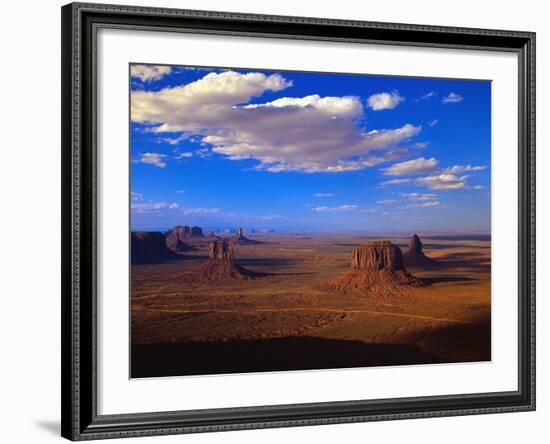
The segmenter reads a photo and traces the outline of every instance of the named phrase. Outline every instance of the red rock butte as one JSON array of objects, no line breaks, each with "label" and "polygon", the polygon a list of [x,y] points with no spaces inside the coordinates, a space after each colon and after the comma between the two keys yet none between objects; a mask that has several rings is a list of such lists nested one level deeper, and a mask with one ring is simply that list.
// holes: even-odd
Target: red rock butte
[{"label": "red rock butte", "polygon": [[179,257],[167,248],[165,236],[162,232],[154,232],[138,231],[131,233],[131,260],[132,264],[140,264],[161,262]]},{"label": "red rock butte", "polygon": [[403,256],[399,247],[386,240],[377,240],[375,241],[369,241],[352,250],[351,271],[346,273],[334,283],[335,287],[344,290],[354,289],[379,291],[384,294],[388,290],[393,290],[399,287],[413,286],[417,287],[422,285],[422,281],[408,272],[405,268]]},{"label": "red rock butte", "polygon": [[229,244],[227,240],[210,240],[209,247],[209,259],[199,267],[195,272],[195,279],[198,280],[216,281],[237,280],[247,279],[253,277],[254,273],[237,264],[236,265],[233,249]]},{"label": "red rock butte", "polygon": [[209,259],[219,261],[227,261],[234,262],[234,258],[233,249],[228,245],[227,241],[223,240],[214,240],[209,243]]},{"label": "red rock butte", "polygon": [[411,238],[409,242],[409,249],[403,256],[404,261],[406,266],[411,267],[428,267],[438,265],[437,261],[434,260],[426,256],[423,252],[422,247],[422,243],[419,237],[415,233]]},{"label": "red rock butte", "polygon": [[258,244],[262,242],[254,240],[248,238],[243,235],[243,230],[242,228],[238,228],[235,236],[230,239],[229,242],[234,245],[247,245]]},{"label": "red rock butte", "polygon": [[178,253],[193,250],[195,249],[184,241],[192,237],[202,237],[202,231],[199,227],[177,226],[170,230],[165,233],[166,241],[166,246],[171,250]]},{"label": "red rock butte", "polygon": [[389,241],[385,240],[368,241],[352,251],[352,261],[351,266],[352,270],[381,270],[386,269],[401,270],[405,270],[402,254],[400,249]]}]

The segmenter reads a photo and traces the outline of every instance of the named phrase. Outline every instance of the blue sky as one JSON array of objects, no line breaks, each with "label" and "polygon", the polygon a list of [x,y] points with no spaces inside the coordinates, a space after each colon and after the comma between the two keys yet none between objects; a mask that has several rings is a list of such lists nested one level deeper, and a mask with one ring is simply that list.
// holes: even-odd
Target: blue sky
[{"label": "blue sky", "polygon": [[237,227],[278,230],[339,232],[430,231],[490,231],[491,85],[490,81],[419,78],[238,69],[215,69],[135,64],[130,66],[131,96],[131,229],[163,230],[179,224],[204,226],[208,228]]}]

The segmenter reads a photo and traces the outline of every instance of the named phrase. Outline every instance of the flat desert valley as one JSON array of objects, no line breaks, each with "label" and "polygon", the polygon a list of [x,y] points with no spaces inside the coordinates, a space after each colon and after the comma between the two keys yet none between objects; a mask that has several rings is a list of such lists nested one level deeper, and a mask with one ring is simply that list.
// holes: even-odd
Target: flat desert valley
[{"label": "flat desert valley", "polygon": [[212,270],[204,268],[212,256],[212,241],[206,237],[188,238],[188,252],[134,263],[131,268],[131,300],[132,378],[146,377],[335,368],[483,361],[491,360],[491,244],[489,235],[421,235],[423,252],[433,263],[406,266],[406,274],[415,278],[412,285],[372,285],[368,288],[344,284],[351,270],[353,250],[373,240],[388,240],[406,255],[411,237],[378,237],[344,234],[275,234],[245,235],[250,242],[230,244],[233,263],[245,274],[221,279],[208,279]]}]

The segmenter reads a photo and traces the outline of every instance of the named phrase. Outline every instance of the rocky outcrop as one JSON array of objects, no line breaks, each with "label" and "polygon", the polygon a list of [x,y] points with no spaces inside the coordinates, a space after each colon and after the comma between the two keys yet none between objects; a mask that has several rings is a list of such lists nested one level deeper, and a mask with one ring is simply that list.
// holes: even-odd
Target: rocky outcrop
[{"label": "rocky outcrop", "polygon": [[167,233],[173,232],[177,232],[181,238],[199,237],[203,237],[204,235],[201,227],[195,226],[191,227],[178,225],[173,228],[173,229],[168,231]]},{"label": "rocky outcrop", "polygon": [[400,248],[386,240],[369,241],[352,250],[351,269],[333,284],[339,289],[346,290],[353,289],[379,291],[392,291],[398,287],[413,286],[422,286],[422,281],[411,274],[405,269],[403,258]]},{"label": "rocky outcrop", "polygon": [[242,228],[238,228],[235,236],[234,236],[228,241],[233,245],[248,245],[259,244],[262,242],[258,241],[252,240],[244,236]]},{"label": "rocky outcrop", "polygon": [[131,233],[131,264],[145,264],[160,263],[177,257],[172,251],[167,248],[166,243],[165,235],[160,232],[137,231]]},{"label": "rocky outcrop", "polygon": [[180,233],[182,237],[190,237],[191,235],[191,230],[189,226],[184,226],[178,225],[172,229],[172,231],[176,231]]},{"label": "rocky outcrop", "polygon": [[191,227],[178,225],[165,233],[167,246],[171,250],[177,253],[179,253],[196,250],[195,246],[189,244],[188,242],[197,243],[193,241],[199,240],[205,238],[201,227],[195,226]]},{"label": "rocky outcrop", "polygon": [[434,260],[426,256],[423,252],[422,247],[422,243],[419,237],[415,233],[409,241],[409,247],[407,252],[403,256],[404,261],[406,266],[411,267],[431,267],[437,265],[437,261]]},{"label": "rocky outcrop", "polygon": [[217,240],[215,241],[211,241],[209,245],[209,260],[220,261],[227,261],[234,264],[234,257],[233,250],[225,240]]},{"label": "rocky outcrop", "polygon": [[351,266],[352,270],[380,270],[385,269],[400,270],[404,270],[404,266],[402,254],[400,248],[394,245],[389,241],[370,241],[352,250],[352,261]]},{"label": "rocky outcrop", "polygon": [[186,226],[177,226],[170,230],[165,233],[166,240],[166,244],[167,248],[174,252],[179,253],[194,250],[195,248],[186,243],[185,240],[191,238],[191,229]]},{"label": "rocky outcrop", "polygon": [[210,240],[209,247],[209,259],[197,269],[194,274],[194,280],[199,281],[217,281],[238,280],[247,279],[256,276],[256,274],[236,264],[233,249],[227,240]]},{"label": "rocky outcrop", "polygon": [[190,230],[190,236],[193,237],[203,237],[204,235],[201,227],[196,226],[192,226]]}]

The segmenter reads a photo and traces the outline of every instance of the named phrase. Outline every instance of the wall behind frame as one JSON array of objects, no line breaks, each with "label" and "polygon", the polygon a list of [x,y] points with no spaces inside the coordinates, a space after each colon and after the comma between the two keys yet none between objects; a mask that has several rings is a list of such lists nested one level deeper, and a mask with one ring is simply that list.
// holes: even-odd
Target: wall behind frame
[{"label": "wall behind frame", "polygon": [[[6,443],[40,443],[59,442],[60,400],[60,316],[60,201],[60,101],[60,6],[67,2],[56,0],[7,2],[3,7],[3,24],[0,29],[2,45],[2,63],[0,70],[2,136],[0,170],[1,209],[0,226],[2,232],[0,293],[3,304],[0,313],[0,333],[3,365],[0,379],[2,430]],[[543,280],[546,258],[544,252],[550,250],[549,236],[542,233],[542,226],[548,219],[548,205],[544,205],[541,197],[550,193],[549,179],[543,179],[542,171],[549,169],[548,156],[543,154],[545,110],[550,103],[550,94],[544,84],[542,72],[547,64],[550,34],[545,29],[550,17],[544,2],[530,0],[519,3],[510,1],[486,2],[467,0],[451,4],[433,0],[369,2],[342,0],[335,2],[316,2],[281,0],[276,2],[196,0],[129,1],[113,0],[113,3],[270,14],[315,16],[348,19],[535,31],[537,35],[538,199],[537,321],[538,341],[538,412],[327,426],[135,439],[120,442],[159,443],[246,443],[316,442],[320,443],[343,442],[430,443],[499,442],[542,442],[550,416],[550,391],[544,379],[548,359],[541,348],[550,340],[550,329],[540,321],[550,317],[549,306],[542,298],[548,283]]]}]

